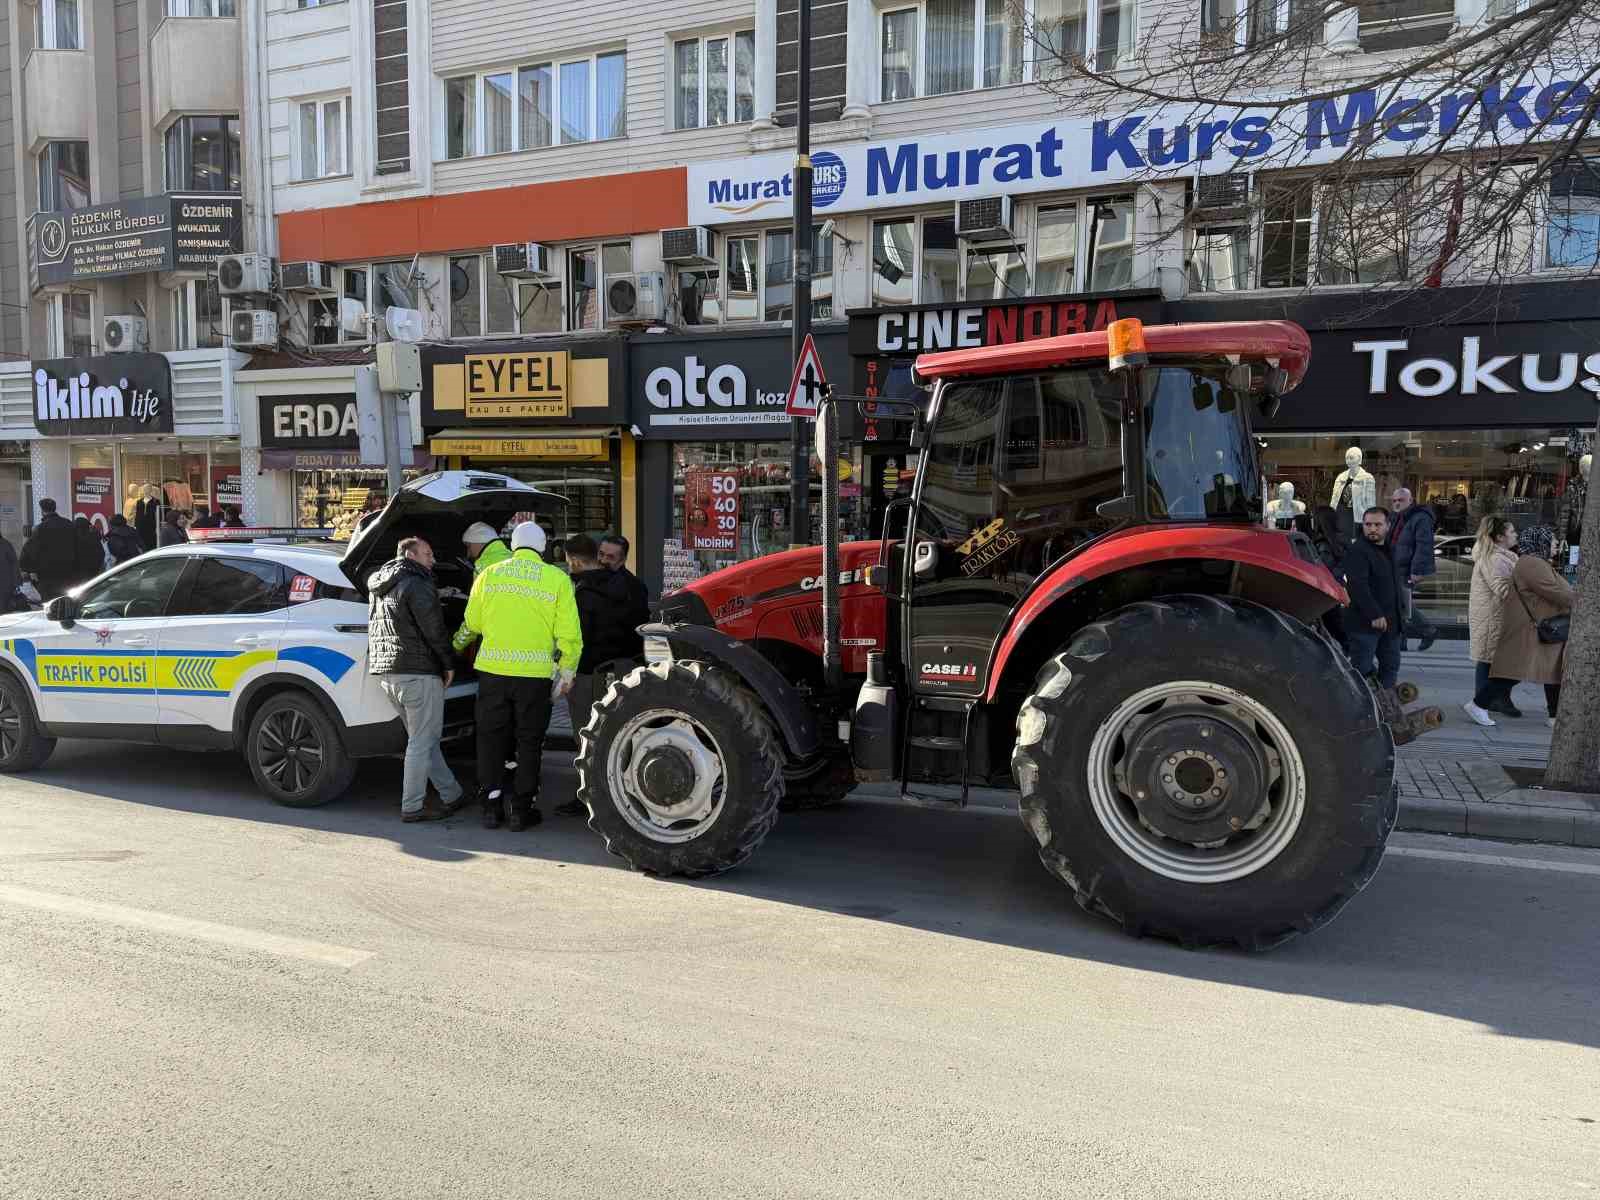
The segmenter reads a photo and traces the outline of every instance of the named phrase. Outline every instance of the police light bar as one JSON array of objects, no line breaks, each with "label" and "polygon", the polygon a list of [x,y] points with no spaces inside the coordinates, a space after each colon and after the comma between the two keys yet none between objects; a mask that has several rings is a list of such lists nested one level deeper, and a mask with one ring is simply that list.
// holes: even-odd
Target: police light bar
[{"label": "police light bar", "polygon": [[192,528],[187,531],[190,542],[246,542],[266,540],[309,539],[331,539],[336,531],[331,527],[220,527],[216,528]]},{"label": "police light bar", "polygon": [[1124,318],[1113,322],[1107,328],[1109,363],[1111,371],[1118,371],[1147,363],[1148,357],[1142,321],[1137,318]]}]

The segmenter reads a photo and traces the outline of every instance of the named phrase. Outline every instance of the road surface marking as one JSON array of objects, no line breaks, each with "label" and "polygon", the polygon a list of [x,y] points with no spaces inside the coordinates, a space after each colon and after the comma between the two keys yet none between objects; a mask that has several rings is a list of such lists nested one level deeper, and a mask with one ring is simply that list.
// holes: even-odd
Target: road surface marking
[{"label": "road surface marking", "polygon": [[372,957],[374,952],[344,947],[114,904],[0,884],[0,900],[35,909],[220,944],[344,968],[352,968]]},{"label": "road surface marking", "polygon": [[1468,853],[1414,847],[1390,846],[1385,854],[1422,858],[1455,861],[1490,866],[1540,870],[1589,875],[1600,875],[1600,865],[1544,859],[1521,858],[1509,856]]}]

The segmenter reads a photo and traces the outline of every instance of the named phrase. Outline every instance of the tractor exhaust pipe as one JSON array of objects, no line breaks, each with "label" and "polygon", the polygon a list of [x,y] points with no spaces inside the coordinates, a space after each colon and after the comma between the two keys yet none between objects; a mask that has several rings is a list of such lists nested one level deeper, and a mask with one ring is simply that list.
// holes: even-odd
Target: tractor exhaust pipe
[{"label": "tractor exhaust pipe", "polygon": [[831,692],[842,688],[840,568],[839,476],[837,462],[837,405],[831,397],[825,397],[818,411],[817,447],[822,478],[822,501],[821,524],[823,551],[822,578],[823,646],[823,670],[825,687]]}]

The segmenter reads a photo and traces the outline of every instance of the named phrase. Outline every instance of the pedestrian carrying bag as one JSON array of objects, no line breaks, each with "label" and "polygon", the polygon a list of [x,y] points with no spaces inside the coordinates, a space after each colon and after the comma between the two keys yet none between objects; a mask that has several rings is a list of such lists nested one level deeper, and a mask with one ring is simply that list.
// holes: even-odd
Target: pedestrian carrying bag
[{"label": "pedestrian carrying bag", "polygon": [[1539,620],[1535,619],[1520,589],[1513,584],[1513,588],[1530,620],[1534,622],[1539,642],[1545,644],[1560,644],[1568,641],[1570,622],[1570,614],[1563,614]]}]

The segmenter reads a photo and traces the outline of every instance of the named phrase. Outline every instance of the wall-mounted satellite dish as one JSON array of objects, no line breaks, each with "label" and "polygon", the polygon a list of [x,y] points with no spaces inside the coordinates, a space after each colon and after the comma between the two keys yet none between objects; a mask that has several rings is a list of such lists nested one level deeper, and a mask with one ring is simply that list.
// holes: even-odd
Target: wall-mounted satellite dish
[{"label": "wall-mounted satellite dish", "polygon": [[399,307],[388,307],[385,314],[385,323],[388,334],[392,340],[400,342],[416,342],[422,339],[424,331],[424,316],[419,310]]},{"label": "wall-mounted satellite dish", "polygon": [[339,301],[339,317],[341,329],[347,333],[364,336],[367,332],[367,311],[365,305],[358,300],[343,298]]}]

